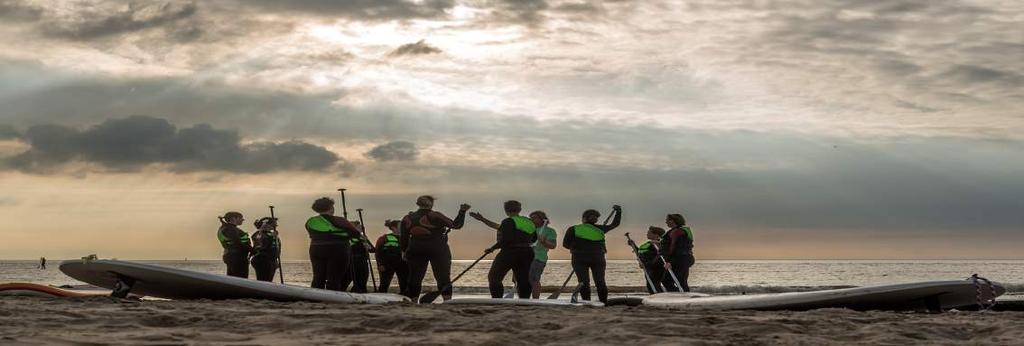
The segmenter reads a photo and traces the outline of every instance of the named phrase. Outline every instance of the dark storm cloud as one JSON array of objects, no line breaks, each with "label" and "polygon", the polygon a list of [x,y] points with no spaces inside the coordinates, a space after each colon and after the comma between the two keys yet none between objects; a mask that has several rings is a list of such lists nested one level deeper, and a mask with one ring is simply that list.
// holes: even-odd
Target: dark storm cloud
[{"label": "dark storm cloud", "polygon": [[396,141],[376,146],[365,154],[368,157],[374,160],[383,162],[388,161],[415,161],[419,153],[419,152],[414,143],[403,141]]},{"label": "dark storm cloud", "polygon": [[545,18],[544,13],[550,6],[546,0],[496,0],[491,3],[491,10],[494,17],[499,21],[520,22],[531,24],[542,22]]},{"label": "dark storm cloud", "polygon": [[8,168],[29,172],[55,172],[64,164],[79,161],[96,164],[107,169],[122,171],[134,171],[151,164],[171,164],[174,170],[183,172],[198,171],[219,171],[239,173],[262,173],[293,170],[298,171],[325,171],[336,165],[340,159],[336,154],[322,147],[299,141],[277,143],[265,142],[243,143],[241,137],[234,131],[216,129],[206,123],[180,129],[164,119],[142,116],[133,116],[128,118],[112,119],[83,130],[59,125],[38,125],[30,127],[24,134],[24,141],[30,146],[29,150],[8,159],[4,162]]},{"label": "dark storm cloud", "polygon": [[432,46],[426,43],[425,40],[420,40],[414,43],[405,44],[400,46],[390,53],[388,55],[397,57],[411,55],[425,55],[441,53],[441,49]]},{"label": "dark storm cloud", "polygon": [[30,21],[39,19],[42,15],[44,10],[41,7],[25,3],[23,0],[0,0],[0,18],[18,21]]}]

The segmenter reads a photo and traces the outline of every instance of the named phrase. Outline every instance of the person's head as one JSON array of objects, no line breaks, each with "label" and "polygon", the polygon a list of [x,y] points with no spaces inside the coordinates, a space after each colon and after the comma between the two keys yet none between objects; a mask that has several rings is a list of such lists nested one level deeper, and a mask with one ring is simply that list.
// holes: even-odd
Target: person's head
[{"label": "person's head", "polygon": [[434,205],[435,197],[428,195],[422,195],[424,196],[419,196],[416,201],[416,204],[419,208],[424,209],[432,209],[433,205]]},{"label": "person's head", "polygon": [[392,233],[397,234],[400,232],[400,227],[401,221],[397,220],[389,220],[385,222],[385,225]]},{"label": "person's head", "polygon": [[504,203],[504,210],[508,216],[518,215],[522,209],[520,202],[513,200],[509,200]]},{"label": "person's head", "polygon": [[330,198],[326,197],[322,197],[314,201],[311,207],[313,211],[314,211],[320,214],[326,214],[333,215],[335,211],[334,210],[334,206],[335,202]]},{"label": "person's head", "polygon": [[597,210],[591,209],[587,209],[589,210],[584,211],[581,218],[583,223],[596,224],[598,221],[601,215]]},{"label": "person's head", "polygon": [[221,220],[226,223],[235,225],[237,226],[242,224],[244,220],[243,215],[236,211],[230,211],[221,216]]},{"label": "person's head", "polygon": [[545,212],[537,210],[539,211],[534,211],[529,214],[529,217],[535,226],[540,227],[544,225],[547,221],[547,216]]},{"label": "person's head", "polygon": [[266,217],[262,217],[254,222],[254,224],[255,228],[260,229],[264,228],[264,226],[270,227],[271,228],[277,225],[277,220],[276,218]]},{"label": "person's head", "polygon": [[680,227],[686,225],[685,218],[680,214],[668,214],[666,217],[666,225],[670,228]]},{"label": "person's head", "polygon": [[666,232],[665,229],[658,227],[654,226],[650,226],[648,231],[647,234],[647,239],[652,240],[659,240],[663,237]]}]

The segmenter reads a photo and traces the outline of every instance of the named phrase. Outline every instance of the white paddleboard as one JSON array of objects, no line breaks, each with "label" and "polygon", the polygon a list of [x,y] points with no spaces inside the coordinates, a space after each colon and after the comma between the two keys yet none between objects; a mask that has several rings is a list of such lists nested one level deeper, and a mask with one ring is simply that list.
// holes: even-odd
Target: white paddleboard
[{"label": "white paddleboard", "polygon": [[[717,296],[689,293],[661,293],[649,296],[643,300],[643,305],[683,309],[735,310],[805,310],[825,308],[847,308],[857,310],[933,310],[937,307],[945,309],[976,304],[978,297],[976,286],[970,281],[939,281],[815,291],[766,294]],[[1005,293],[1005,289],[997,283],[993,283],[994,292],[990,292],[988,286],[981,285],[981,299],[991,299]]]},{"label": "white paddleboard", "polygon": [[568,300],[548,299],[514,299],[500,298],[478,297],[470,298],[456,298],[443,302],[443,304],[470,305],[505,305],[528,306],[581,306],[604,307],[603,303],[597,301],[593,302],[589,301],[581,301],[574,303]]},{"label": "white paddleboard", "polygon": [[72,278],[103,288],[114,289],[120,277],[134,279],[130,293],[168,299],[262,299],[278,301],[313,301],[318,302],[379,304],[409,302],[408,298],[400,295],[385,293],[357,294],[251,280],[141,263],[115,260],[83,260],[67,260],[61,263],[60,270]]}]

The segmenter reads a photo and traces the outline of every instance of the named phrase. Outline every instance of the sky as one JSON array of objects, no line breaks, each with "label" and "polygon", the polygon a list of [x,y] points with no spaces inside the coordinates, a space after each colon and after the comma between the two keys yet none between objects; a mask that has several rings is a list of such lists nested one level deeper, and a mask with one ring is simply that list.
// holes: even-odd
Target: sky
[{"label": "sky", "polygon": [[[246,215],[246,230],[274,204],[281,220],[285,259],[306,259],[308,239],[302,227],[314,199],[345,189],[351,219],[361,207],[372,238],[381,234],[383,221],[412,211],[418,194],[436,195],[438,210],[452,216],[463,201],[493,220],[502,217],[502,201],[521,200],[526,210],[546,210],[560,234],[591,207],[607,214],[613,204],[623,205],[624,225],[608,236],[610,258],[631,258],[623,233],[641,239],[648,225],[662,225],[667,213],[683,213],[694,230],[697,259],[903,259],[1020,258],[1024,231],[1024,61],[1024,4],[1019,1],[875,0],[737,1],[391,0],[50,1],[0,0],[0,220],[0,258],[75,258],[89,254],[126,259],[220,258],[216,217],[234,209]],[[493,232],[474,220],[450,239],[456,258],[472,259],[493,242]],[[557,250],[552,258],[569,258],[567,250]]]}]

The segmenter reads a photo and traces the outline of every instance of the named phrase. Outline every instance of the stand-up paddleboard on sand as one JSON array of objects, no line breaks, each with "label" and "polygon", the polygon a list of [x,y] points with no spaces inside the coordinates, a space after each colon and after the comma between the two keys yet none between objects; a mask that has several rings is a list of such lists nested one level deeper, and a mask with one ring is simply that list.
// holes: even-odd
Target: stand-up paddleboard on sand
[{"label": "stand-up paddleboard on sand", "polygon": [[468,305],[506,305],[529,306],[581,306],[602,307],[605,305],[600,302],[583,301],[573,302],[568,300],[548,299],[518,299],[500,298],[478,297],[470,298],[455,298],[444,302],[443,304]]},{"label": "stand-up paddleboard on sand", "polygon": [[997,283],[976,283],[969,280],[961,281],[940,281],[803,292],[725,296],[712,296],[696,293],[661,293],[650,296],[643,300],[643,305],[683,309],[733,310],[805,310],[827,308],[846,308],[856,310],[926,310],[933,311],[977,304],[980,301],[989,301],[1005,293],[1005,289]]},{"label": "stand-up paddleboard on sand", "polygon": [[69,298],[77,298],[97,296],[107,296],[110,292],[91,290],[92,291],[74,290],[70,290],[44,285],[29,283],[5,283],[0,285],[0,296],[23,296],[46,297]]},{"label": "stand-up paddleboard on sand", "polygon": [[319,289],[251,280],[179,269],[149,264],[114,260],[81,259],[61,262],[60,270],[68,276],[87,283],[114,290],[112,295],[119,296],[129,293],[168,299],[262,299],[280,301],[308,301],[338,303],[357,303],[379,304],[409,302],[408,298],[399,295],[386,293],[360,294]]}]

